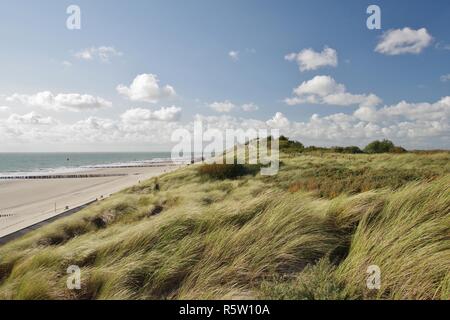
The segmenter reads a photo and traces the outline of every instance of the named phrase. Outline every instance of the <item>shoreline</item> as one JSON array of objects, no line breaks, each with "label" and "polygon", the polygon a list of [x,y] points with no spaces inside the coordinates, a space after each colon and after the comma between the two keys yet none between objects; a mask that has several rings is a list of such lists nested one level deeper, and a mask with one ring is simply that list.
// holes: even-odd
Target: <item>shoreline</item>
[{"label": "shoreline", "polygon": [[135,163],[131,162],[127,163],[109,164],[102,164],[86,166],[72,167],[62,167],[39,169],[28,171],[10,171],[0,172],[0,180],[17,179],[33,179],[44,178],[50,179],[58,176],[62,178],[68,177],[69,178],[74,175],[82,175],[95,170],[106,169],[140,168],[164,167],[177,166],[188,164],[188,161],[183,161],[161,160],[163,161],[151,162]]},{"label": "shoreline", "polygon": [[79,168],[84,170],[82,171],[78,170],[71,171],[67,173],[59,173],[37,174],[6,175],[0,176],[0,180],[22,180],[45,179],[66,179],[89,178],[108,177],[121,176],[125,176],[128,174],[116,173],[109,173],[105,174],[97,173],[89,173],[89,171],[99,170],[104,169],[114,169],[137,168],[141,168],[178,167],[184,164],[182,163],[166,163],[162,163],[150,165],[134,165],[112,166],[103,166],[87,168]]},{"label": "shoreline", "polygon": [[54,218],[60,218],[68,212],[74,213],[75,208],[82,207],[97,200],[106,198],[113,194],[146,180],[177,169],[183,165],[165,163],[156,165],[141,167],[129,167],[97,168],[90,170],[82,171],[78,174],[60,175],[47,175],[43,178],[17,179],[0,179],[0,246],[4,241],[6,237],[25,230],[35,230],[31,227]]}]

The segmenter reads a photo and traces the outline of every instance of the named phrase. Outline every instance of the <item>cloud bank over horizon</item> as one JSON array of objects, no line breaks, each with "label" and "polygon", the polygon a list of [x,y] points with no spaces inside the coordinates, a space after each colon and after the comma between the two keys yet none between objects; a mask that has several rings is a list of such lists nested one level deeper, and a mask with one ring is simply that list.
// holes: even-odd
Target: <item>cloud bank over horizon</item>
[{"label": "cloud bank over horizon", "polygon": [[362,146],[375,139],[390,139],[409,148],[425,148],[450,147],[450,95],[435,102],[414,103],[403,101],[396,104],[379,108],[372,106],[360,106],[353,114],[337,113],[325,116],[314,115],[307,121],[291,121],[281,112],[276,112],[274,116],[266,121],[226,115],[208,116],[198,114],[186,122],[180,122],[181,108],[173,106],[152,111],[144,108],[129,109],[120,115],[119,119],[103,118],[92,116],[71,124],[34,112],[21,115],[14,113],[7,118],[0,120],[0,133],[6,140],[28,145],[38,143],[78,145],[94,143],[110,145],[116,143],[120,147],[135,143],[159,147],[171,145],[170,136],[175,129],[182,128],[192,130],[194,121],[202,121],[208,127],[225,131],[227,129],[246,129],[275,128],[280,129],[280,133],[308,144],[329,146],[336,145],[355,145]]}]

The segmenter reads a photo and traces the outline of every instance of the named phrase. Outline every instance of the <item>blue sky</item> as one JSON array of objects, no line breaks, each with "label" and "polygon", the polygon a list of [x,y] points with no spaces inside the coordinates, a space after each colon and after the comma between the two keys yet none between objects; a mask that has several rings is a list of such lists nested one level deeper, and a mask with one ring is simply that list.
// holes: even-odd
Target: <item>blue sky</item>
[{"label": "blue sky", "polygon": [[[308,143],[327,145],[352,143],[362,145],[373,138],[390,138],[413,148],[449,148],[449,107],[445,99],[450,93],[450,31],[450,3],[446,1],[269,1],[265,0],[227,1],[106,1],[0,1],[0,37],[3,44],[0,57],[0,131],[5,139],[0,151],[50,151],[71,148],[82,151],[101,150],[159,150],[167,148],[169,131],[160,139],[140,139],[150,130],[162,134],[161,128],[174,128],[189,125],[197,114],[204,117],[213,125],[226,123],[246,127],[250,120],[262,125],[279,113],[280,127],[285,127],[286,133]],[[301,97],[302,102],[289,106],[285,100],[293,97],[293,89],[317,77],[346,86],[344,91],[360,102],[345,102],[335,105],[316,92]],[[136,77],[143,74],[156,76],[161,87],[169,85],[177,93],[151,102],[145,99],[132,99],[116,89],[121,84],[128,88]],[[48,91],[54,96],[69,93],[99,97],[109,103],[105,105],[81,106],[80,110],[35,103],[34,94]],[[405,27],[420,40],[418,52],[391,53],[376,51],[377,46],[390,31],[399,30],[398,37],[406,35]],[[309,49],[319,54],[327,47],[332,48],[337,62],[301,71],[296,61],[287,61],[286,55]],[[370,106],[372,114],[363,109],[365,116],[341,120],[326,118],[337,114],[352,115],[362,107],[364,96],[376,95],[381,101]],[[381,30],[369,30],[366,26],[366,7],[376,3],[381,9]],[[66,29],[66,8],[73,3],[81,8],[81,30]],[[152,112],[173,106],[177,117],[162,120]],[[219,112],[210,106],[229,102],[234,107],[228,112]],[[97,56],[99,47],[114,49],[104,61]],[[130,122],[124,124],[124,112],[137,109]],[[243,112],[242,104],[258,105],[258,111]],[[420,112],[428,114],[427,107],[436,114],[426,119],[416,116]],[[80,59],[80,52],[91,51],[92,59]],[[89,134],[62,134],[82,128]],[[314,114],[322,121],[321,125],[311,122]],[[375,116],[376,109],[393,108]],[[425,39],[420,38],[418,30],[426,29]],[[406,101],[409,105],[394,108],[401,101]],[[423,132],[428,127],[437,128],[432,132]],[[364,125],[365,132],[353,133]],[[229,55],[232,51],[237,52],[236,60]],[[395,127],[404,124],[408,125],[408,129]],[[324,132],[311,134],[308,130]]]}]

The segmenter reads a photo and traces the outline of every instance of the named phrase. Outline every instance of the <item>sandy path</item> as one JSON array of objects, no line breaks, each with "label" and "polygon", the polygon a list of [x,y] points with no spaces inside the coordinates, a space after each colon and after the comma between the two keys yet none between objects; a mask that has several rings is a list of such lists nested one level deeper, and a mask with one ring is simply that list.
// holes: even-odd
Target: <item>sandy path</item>
[{"label": "sandy path", "polygon": [[66,211],[66,207],[73,208],[102,197],[106,197],[125,188],[132,186],[144,180],[178,168],[173,166],[159,167],[113,168],[84,171],[83,174],[89,173],[96,174],[128,174],[124,176],[116,176],[110,177],[55,179],[29,180],[0,180],[0,238],[34,224],[53,217]]}]

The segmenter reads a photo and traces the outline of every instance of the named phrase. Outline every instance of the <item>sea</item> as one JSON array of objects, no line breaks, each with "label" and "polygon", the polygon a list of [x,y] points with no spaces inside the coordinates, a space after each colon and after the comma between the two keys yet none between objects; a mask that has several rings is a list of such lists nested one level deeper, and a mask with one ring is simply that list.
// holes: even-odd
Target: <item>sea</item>
[{"label": "sea", "polygon": [[28,175],[57,174],[75,172],[96,168],[109,167],[138,166],[170,161],[171,152],[111,152],[97,153],[91,152],[89,153],[0,153],[0,176]]}]

